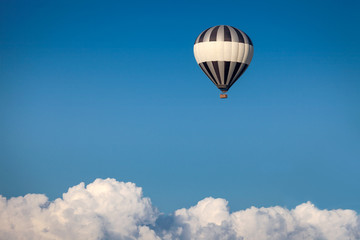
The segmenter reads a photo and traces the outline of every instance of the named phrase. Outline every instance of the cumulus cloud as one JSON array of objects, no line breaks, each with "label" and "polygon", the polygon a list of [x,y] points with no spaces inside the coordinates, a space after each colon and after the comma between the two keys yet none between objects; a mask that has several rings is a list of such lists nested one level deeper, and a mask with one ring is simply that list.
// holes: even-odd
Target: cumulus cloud
[{"label": "cumulus cloud", "polygon": [[291,210],[278,206],[266,208],[260,208],[252,207],[245,210],[229,213],[228,202],[224,199],[205,198],[189,209],[180,209],[169,215],[161,214],[151,203],[149,198],[143,197],[141,188],[132,183],[119,182],[114,179],[98,179],[86,186],[82,183],[69,189],[62,197],[50,203],[44,194],[29,194],[25,196],[7,199],[0,196],[0,239],[113,239],[170,240],[211,239],[228,240],[239,239],[243,240],[258,239],[281,240],[285,239],[296,240],[312,239],[345,240],[360,239],[360,217],[354,210],[321,210],[317,208],[310,202],[304,203]]},{"label": "cumulus cloud", "polygon": [[151,204],[150,199],[142,196],[142,189],[131,183],[118,182],[114,179],[98,179],[86,186],[82,183],[69,189],[67,193],[63,194],[63,197],[52,202],[49,202],[47,196],[40,194],[29,194],[23,197],[18,197],[7,200],[2,197],[0,200],[0,238],[5,239],[120,239],[158,239],[153,232],[148,226],[154,223],[158,215],[157,211]]}]

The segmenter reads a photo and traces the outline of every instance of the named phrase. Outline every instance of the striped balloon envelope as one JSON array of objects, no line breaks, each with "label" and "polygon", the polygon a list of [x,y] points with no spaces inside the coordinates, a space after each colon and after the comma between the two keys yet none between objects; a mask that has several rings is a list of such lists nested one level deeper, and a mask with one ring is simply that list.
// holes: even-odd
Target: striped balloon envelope
[{"label": "striped balloon envelope", "polygon": [[196,61],[202,70],[219,89],[224,93],[219,96],[222,98],[227,98],[226,93],[229,89],[245,71],[251,62],[253,55],[253,44],[249,37],[242,31],[233,27],[225,25],[218,25],[210,28],[202,32],[197,38],[194,45],[194,53]]}]

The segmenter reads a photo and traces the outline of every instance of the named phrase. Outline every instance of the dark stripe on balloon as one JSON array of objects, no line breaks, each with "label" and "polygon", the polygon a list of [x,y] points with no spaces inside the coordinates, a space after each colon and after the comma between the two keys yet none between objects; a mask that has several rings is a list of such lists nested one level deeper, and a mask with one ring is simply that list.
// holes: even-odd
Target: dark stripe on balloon
[{"label": "dark stripe on balloon", "polygon": [[210,37],[210,41],[216,41],[217,37],[217,33],[220,26],[216,26],[212,31]]},{"label": "dark stripe on balloon", "polygon": [[220,84],[219,80],[216,75],[216,74],[212,61],[208,61],[206,62],[208,67],[209,67],[209,71],[210,70],[213,77],[216,83],[216,84]]},{"label": "dark stripe on balloon", "polygon": [[209,28],[204,31],[203,32],[200,36],[198,42],[199,44],[199,42],[203,42],[204,37],[207,32],[210,28]]},{"label": "dark stripe on balloon", "polygon": [[217,78],[218,85],[219,84],[221,84],[221,78],[220,74],[218,61],[212,61],[212,64],[216,74]]},{"label": "dark stripe on balloon", "polygon": [[239,74],[243,71],[241,70],[245,67],[245,63],[241,63],[240,67],[235,75],[232,79],[229,85],[232,86],[236,81],[239,77]]},{"label": "dark stripe on balloon", "polygon": [[235,42],[233,38],[232,40],[230,29],[231,28],[235,31],[238,37],[238,42],[245,43],[245,38],[247,38],[247,42],[251,45],[253,46],[253,44],[251,40],[247,34],[241,31],[236,28],[230,26],[224,25],[218,25],[220,26],[211,27],[202,32],[198,37],[195,42],[195,44],[197,43],[204,42],[204,38],[205,36],[209,31],[211,28],[211,31],[209,39],[206,41],[216,41],[217,39],[217,35],[219,31],[219,27],[222,26],[224,27],[224,41],[231,41]]},{"label": "dark stripe on balloon", "polygon": [[248,64],[243,64],[244,66],[240,72],[237,77],[237,79],[241,77],[242,75],[246,70],[248,66]]},{"label": "dark stripe on balloon", "polygon": [[225,25],[224,28],[224,41],[231,41],[229,42],[233,41],[231,39],[231,34],[229,29],[228,26]]},{"label": "dark stripe on balloon", "polygon": [[237,62],[233,72],[232,71],[232,75],[230,79],[229,86],[235,77],[241,65],[242,64]]},{"label": "dark stripe on balloon", "polygon": [[244,43],[245,42],[243,36],[239,30],[235,28],[233,28],[236,32],[238,36],[239,42]]},{"label": "dark stripe on balloon", "polygon": [[211,74],[210,76],[211,72],[208,72],[205,67],[204,64],[205,63],[200,63],[199,65],[200,67],[210,80],[216,85],[217,85],[215,81],[211,76]]},{"label": "dark stripe on balloon", "polygon": [[235,69],[235,65],[236,67],[237,62],[228,62],[230,63],[229,67],[229,71],[225,84],[228,85],[230,84],[231,80],[231,78]]},{"label": "dark stripe on balloon", "polygon": [[199,65],[203,71],[208,77],[211,81],[215,83],[210,71],[207,69],[206,68],[204,64],[204,63],[207,64],[204,62],[202,63],[199,64]]},{"label": "dark stripe on balloon", "polygon": [[248,35],[244,33],[248,39],[249,43],[249,45],[252,45],[253,47],[253,44],[251,40]]},{"label": "dark stripe on balloon", "polygon": [[209,78],[213,81],[216,86],[217,84],[216,79],[214,77],[210,69],[209,68],[208,64],[206,63],[208,62],[204,62],[202,63],[208,74],[207,74]]},{"label": "dark stripe on balloon", "polygon": [[230,61],[225,61],[224,64],[225,64],[224,69],[224,83],[225,85],[228,83],[226,82],[228,77],[230,65]]},{"label": "dark stripe on balloon", "polygon": [[242,68],[240,71],[235,77],[232,81],[229,86],[229,88],[238,80],[245,71],[247,69],[248,65],[246,64],[242,64],[243,67]]}]

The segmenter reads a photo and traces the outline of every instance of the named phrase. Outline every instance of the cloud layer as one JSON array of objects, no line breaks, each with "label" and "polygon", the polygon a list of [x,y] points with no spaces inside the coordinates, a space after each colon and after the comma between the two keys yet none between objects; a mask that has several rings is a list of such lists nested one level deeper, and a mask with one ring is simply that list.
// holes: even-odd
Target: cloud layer
[{"label": "cloud layer", "polygon": [[86,186],[82,183],[69,189],[62,197],[52,202],[43,194],[29,194],[25,196],[8,199],[0,196],[0,239],[88,239],[124,239],[163,240],[217,239],[226,240],[241,239],[246,240],[250,239],[293,240],[315,239],[344,240],[360,239],[360,217],[354,210],[319,210],[311,202],[304,203],[291,210],[280,207],[258,208],[252,207],[248,209],[231,213],[228,211],[227,201],[223,199],[205,198],[189,209],[179,209],[171,215],[161,214],[151,203],[149,198],[143,197],[141,188],[132,183],[119,182],[114,179],[98,179]]}]

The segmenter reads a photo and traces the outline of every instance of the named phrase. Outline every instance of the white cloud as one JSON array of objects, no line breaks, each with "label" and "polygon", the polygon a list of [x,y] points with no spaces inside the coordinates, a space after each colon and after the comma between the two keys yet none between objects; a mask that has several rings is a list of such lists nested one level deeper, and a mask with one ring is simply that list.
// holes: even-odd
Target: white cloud
[{"label": "white cloud", "polygon": [[154,223],[157,217],[157,211],[152,207],[150,199],[142,197],[142,189],[131,183],[118,182],[113,179],[98,179],[86,186],[82,183],[69,189],[67,193],[63,194],[63,199],[57,199],[53,202],[48,202],[47,197],[41,194],[29,194],[24,197],[12,198],[8,200],[1,198],[0,203],[0,239],[126,239],[137,239],[143,237],[143,239],[157,239],[152,237],[152,231],[145,225]]},{"label": "white cloud", "polygon": [[113,179],[98,179],[86,186],[82,183],[69,189],[62,197],[52,202],[43,194],[29,194],[23,197],[7,199],[0,197],[0,239],[113,239],[170,240],[211,239],[228,240],[239,239],[248,240],[252,239],[287,240],[321,239],[336,240],[340,239],[345,240],[360,239],[360,219],[356,212],[351,210],[319,210],[309,202],[302,204],[291,210],[281,207],[258,208],[252,207],[248,209],[231,213],[228,211],[227,201],[223,199],[205,198],[189,209],[179,209],[171,215],[160,214],[152,205],[150,199],[142,196],[142,189],[131,183],[119,182]]}]

